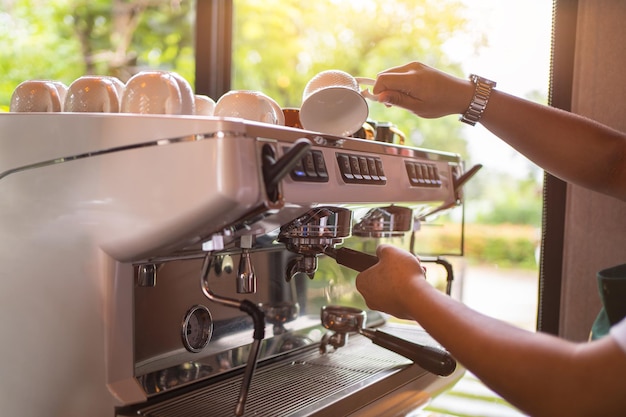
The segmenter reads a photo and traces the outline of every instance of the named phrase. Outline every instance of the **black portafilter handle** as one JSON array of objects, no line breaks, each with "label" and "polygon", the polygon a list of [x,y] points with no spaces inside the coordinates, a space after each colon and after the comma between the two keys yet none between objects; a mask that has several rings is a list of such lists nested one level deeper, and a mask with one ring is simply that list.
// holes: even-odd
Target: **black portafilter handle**
[{"label": "black portafilter handle", "polygon": [[456,368],[456,360],[446,350],[433,346],[429,346],[411,342],[382,331],[373,329],[364,328],[359,331],[359,333],[371,339],[373,343],[379,346],[392,351],[409,359],[427,371],[440,376],[447,376],[453,373]]},{"label": "black portafilter handle", "polygon": [[360,272],[369,268],[378,263],[378,259],[376,256],[344,247],[338,249],[328,246],[324,251],[325,254],[333,258],[339,264]]}]

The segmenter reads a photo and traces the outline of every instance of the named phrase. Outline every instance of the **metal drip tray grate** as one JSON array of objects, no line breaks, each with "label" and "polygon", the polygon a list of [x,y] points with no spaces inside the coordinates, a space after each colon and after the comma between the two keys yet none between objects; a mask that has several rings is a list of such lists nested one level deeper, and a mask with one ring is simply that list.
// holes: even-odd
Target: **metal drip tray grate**
[{"label": "metal drip tray grate", "polygon": [[[324,415],[323,410],[364,389],[372,386],[386,378],[408,368],[415,368],[424,373],[420,368],[411,366],[412,361],[375,345],[368,339],[358,336],[352,336],[348,345],[324,356],[315,351],[306,352],[294,360],[258,368],[252,380],[244,416],[295,416]],[[137,415],[156,417],[182,417],[233,416],[241,383],[241,375],[151,406],[147,406],[137,411]],[[354,409],[374,398],[370,395],[349,406]],[[337,409],[328,415],[335,416]]]}]

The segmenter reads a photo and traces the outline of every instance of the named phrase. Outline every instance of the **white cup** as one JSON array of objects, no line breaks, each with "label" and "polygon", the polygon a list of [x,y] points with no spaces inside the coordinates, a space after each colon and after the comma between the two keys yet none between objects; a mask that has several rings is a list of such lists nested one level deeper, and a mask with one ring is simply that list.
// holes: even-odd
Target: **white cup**
[{"label": "white cup", "polygon": [[175,72],[169,72],[170,75],[175,79],[178,84],[179,89],[181,94],[181,114],[190,115],[196,114],[195,107],[195,95],[193,90],[189,82],[183,77],[179,74]]},{"label": "white cup", "polygon": [[359,84],[373,85],[375,80],[367,78],[356,78],[346,72],[338,70],[328,70],[319,73],[308,82],[303,93],[303,100],[300,110],[300,120],[304,129],[311,130],[342,136],[349,136],[360,129],[367,119],[370,110],[364,97],[367,91],[359,91]]},{"label": "white cup", "polygon": [[64,106],[64,111],[69,112],[93,112],[116,113],[120,112],[120,98],[118,92],[118,88],[113,80],[108,77],[96,76],[82,76],[70,84],[67,93]]},{"label": "white cup", "polygon": [[217,102],[215,108],[214,115],[218,117],[232,117],[272,124],[279,124],[280,118],[275,108],[275,104],[264,94],[257,91],[239,90],[233,90],[224,94]]},{"label": "white cup", "polygon": [[182,97],[177,79],[171,73],[160,71],[143,71],[130,78],[126,83],[122,100],[121,111],[127,113],[152,114],[168,114],[177,115],[182,114],[183,108]]},{"label": "white cup", "polygon": [[274,109],[275,113],[276,113],[277,119],[276,124],[284,126],[285,124],[285,117],[283,111],[281,107],[274,99],[263,93],[258,93],[264,96],[270,103]]},{"label": "white cup", "polygon": [[195,114],[205,116],[213,116],[216,104],[213,99],[205,95],[195,95],[194,99],[195,101]]},{"label": "white cup", "polygon": [[121,108],[121,102],[124,92],[125,88],[125,84],[118,78],[114,76],[101,76],[111,81],[115,87],[116,90],[118,94],[120,105]]},{"label": "white cup", "polygon": [[10,112],[59,112],[63,111],[63,102],[67,88],[63,83],[57,81],[45,80],[28,80],[19,84],[15,89],[11,97],[10,108]]}]

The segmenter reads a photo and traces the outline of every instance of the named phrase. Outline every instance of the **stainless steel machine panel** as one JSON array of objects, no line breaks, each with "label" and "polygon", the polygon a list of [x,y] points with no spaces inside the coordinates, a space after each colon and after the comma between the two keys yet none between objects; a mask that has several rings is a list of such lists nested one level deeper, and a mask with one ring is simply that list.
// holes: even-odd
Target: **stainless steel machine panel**
[{"label": "stainless steel machine panel", "polygon": [[[0,254],[6,279],[0,280],[0,323],[4,334],[15,336],[16,343],[0,344],[0,355],[8,359],[0,386],[0,403],[5,414],[38,417],[43,414],[108,416],[187,396],[197,389],[217,389],[226,381],[253,381],[247,388],[242,382],[238,406],[243,414],[242,398],[250,397],[244,412],[254,415],[260,388],[254,376],[255,367],[261,379],[299,355],[324,362],[317,348],[326,331],[320,323],[319,308],[328,302],[364,308],[353,285],[354,274],[323,254],[338,244],[357,246],[361,235],[380,236],[380,230],[359,230],[359,236],[351,236],[351,228],[375,209],[384,221],[374,217],[361,224],[385,228],[402,211],[385,209],[393,205],[412,211],[415,220],[462,202],[463,163],[458,155],[238,120],[207,117],[116,114],[32,114],[0,113],[0,217],[3,233]],[[321,218],[315,235],[278,239],[281,228],[310,217],[310,209],[329,214],[347,213],[346,231],[329,237],[321,226],[328,220]],[[401,368],[422,384],[419,389],[427,398],[440,389],[440,382],[453,383],[457,375],[424,378],[422,369],[401,359],[380,371],[389,376]],[[357,393],[351,388],[330,394],[330,403],[339,403]],[[392,393],[397,387],[387,378],[366,378]],[[368,326],[380,326],[386,321],[371,311]],[[308,367],[296,366],[297,372],[306,382]],[[351,342],[334,353],[350,355]],[[305,409],[285,414],[308,415]],[[36,402],[30,397],[34,386],[37,390]],[[256,361],[247,360],[255,350]]]}]

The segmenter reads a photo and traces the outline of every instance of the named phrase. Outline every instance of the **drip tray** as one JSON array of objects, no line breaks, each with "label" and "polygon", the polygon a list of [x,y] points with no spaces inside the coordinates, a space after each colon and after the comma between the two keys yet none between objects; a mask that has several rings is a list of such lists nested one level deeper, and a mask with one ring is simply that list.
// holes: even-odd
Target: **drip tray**
[{"label": "drip tray", "polygon": [[[347,345],[322,356],[317,349],[303,353],[286,361],[258,367],[253,377],[246,405],[245,416],[267,417],[292,416],[336,417],[350,414],[408,384],[414,392],[430,392],[431,385],[440,385],[442,378],[426,372],[406,358],[375,345],[367,338],[352,334]],[[158,417],[184,417],[233,416],[241,384],[242,376],[237,376],[153,405],[143,407],[135,410],[135,415]],[[430,395],[416,395],[416,401],[423,403],[430,399]],[[457,378],[453,378],[447,385],[453,384]]]}]

